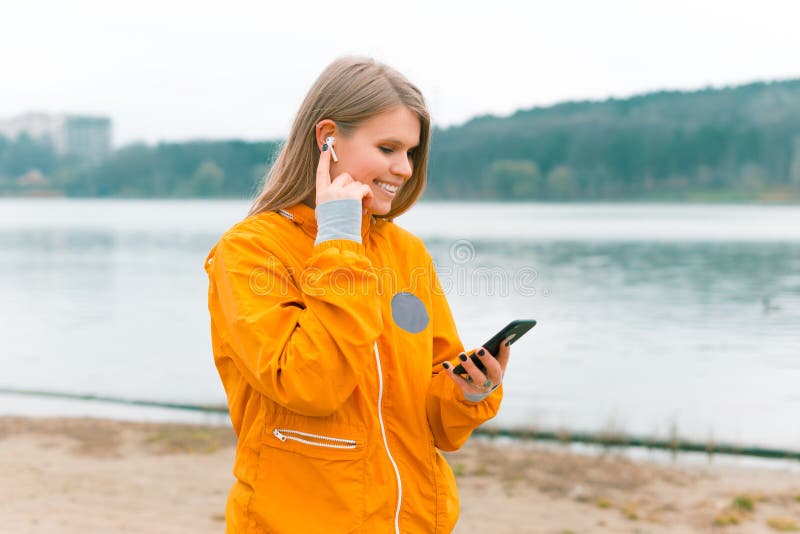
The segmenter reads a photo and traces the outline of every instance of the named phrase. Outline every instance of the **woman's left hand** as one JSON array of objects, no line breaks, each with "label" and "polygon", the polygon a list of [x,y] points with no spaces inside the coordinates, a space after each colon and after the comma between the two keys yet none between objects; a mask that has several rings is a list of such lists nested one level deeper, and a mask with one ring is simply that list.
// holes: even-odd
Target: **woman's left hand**
[{"label": "woman's left hand", "polygon": [[501,384],[510,357],[510,347],[507,339],[501,342],[498,354],[496,358],[483,347],[476,349],[475,353],[486,369],[485,373],[480,370],[464,352],[459,357],[460,363],[468,374],[466,379],[453,372],[454,365],[448,362],[444,362],[443,367],[450,377],[465,394],[476,395],[485,395]]}]

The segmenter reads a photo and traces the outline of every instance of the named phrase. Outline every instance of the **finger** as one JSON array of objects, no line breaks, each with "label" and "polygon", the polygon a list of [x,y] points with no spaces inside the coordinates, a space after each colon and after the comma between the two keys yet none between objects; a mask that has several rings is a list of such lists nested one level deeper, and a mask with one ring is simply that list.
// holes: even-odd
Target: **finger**
[{"label": "finger", "polygon": [[372,191],[370,187],[355,180],[350,176],[346,174],[342,174],[334,179],[331,185],[332,196],[342,199],[351,199],[362,200],[362,209],[365,209],[373,195]]},{"label": "finger", "polygon": [[331,151],[329,146],[323,145],[323,149],[320,155],[319,161],[316,173],[316,186],[318,191],[323,190],[331,185],[330,166]]},{"label": "finger", "polygon": [[482,386],[488,378],[475,364],[470,357],[463,353],[459,356],[463,367],[469,376],[471,377],[475,387]]},{"label": "finger", "polygon": [[469,391],[474,389],[470,383],[464,378],[458,374],[454,373],[454,368],[449,362],[445,362],[442,364],[444,370],[448,375],[459,387],[463,391]]},{"label": "finger", "polygon": [[372,190],[368,185],[364,184],[362,184],[362,191],[361,189],[362,200],[366,201],[372,199],[373,195]]},{"label": "finger", "polygon": [[342,189],[347,193],[347,198],[360,198],[362,201],[362,207],[366,207],[367,202],[373,197],[372,189],[367,185],[355,180]]},{"label": "finger", "polygon": [[490,379],[492,383],[496,383],[502,380],[503,370],[497,359],[484,348],[482,346],[474,352],[487,370],[485,374]]},{"label": "finger", "polygon": [[367,207],[373,197],[373,194],[370,188],[367,186],[368,191],[366,192],[362,198],[362,215],[366,215],[368,212],[368,207]]},{"label": "finger", "polygon": [[507,338],[501,342],[497,357],[497,361],[500,365],[502,372],[503,376],[507,367],[510,356],[510,342],[511,338]]},{"label": "finger", "polygon": [[354,180],[350,174],[346,173],[342,173],[332,180],[330,183],[332,186],[336,186],[344,188],[348,185],[354,182]]}]

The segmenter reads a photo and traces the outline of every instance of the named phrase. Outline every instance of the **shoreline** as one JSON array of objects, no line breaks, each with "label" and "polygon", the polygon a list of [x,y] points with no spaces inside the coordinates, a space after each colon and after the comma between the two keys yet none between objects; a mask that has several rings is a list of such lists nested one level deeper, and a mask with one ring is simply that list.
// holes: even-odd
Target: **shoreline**
[{"label": "shoreline", "polygon": [[[0,400],[7,399],[17,406],[20,401],[28,402],[28,410],[0,411],[0,416],[43,417],[86,417],[137,422],[152,422],[225,426],[229,425],[227,406],[148,401],[94,395],[5,388],[0,388]],[[760,445],[693,441],[676,435],[669,438],[655,438],[601,430],[593,431],[566,430],[551,431],[530,427],[498,427],[490,424],[475,430],[473,435],[495,439],[506,438],[522,443],[533,442],[544,444],[550,443],[565,446],[585,446],[591,449],[616,452],[626,455],[631,451],[641,450],[648,454],[657,451],[667,454],[678,460],[688,453],[710,458],[758,458],[775,461],[786,461],[800,466],[800,450],[782,449]]]},{"label": "shoreline", "polygon": [[[570,446],[475,436],[459,451],[445,454],[457,477],[461,501],[461,516],[454,533],[463,534],[487,530],[497,533],[637,532],[670,533],[723,531],[755,533],[800,528],[800,476],[792,465],[749,466],[720,461],[671,461],[667,458],[635,458],[612,451],[576,451]],[[0,515],[12,532],[85,532],[89,531],[168,532],[221,532],[224,528],[224,508],[232,477],[235,436],[228,426],[110,420],[89,418],[0,416],[0,476],[6,481],[0,494]],[[501,510],[501,514],[488,514],[485,510]]]}]

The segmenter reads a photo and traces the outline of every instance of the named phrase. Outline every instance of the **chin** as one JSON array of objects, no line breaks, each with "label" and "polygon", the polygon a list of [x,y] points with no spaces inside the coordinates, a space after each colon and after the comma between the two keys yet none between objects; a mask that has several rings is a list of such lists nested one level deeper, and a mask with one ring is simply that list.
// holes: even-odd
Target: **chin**
[{"label": "chin", "polygon": [[390,212],[392,206],[391,203],[372,203],[367,206],[367,210],[374,215],[384,215]]}]

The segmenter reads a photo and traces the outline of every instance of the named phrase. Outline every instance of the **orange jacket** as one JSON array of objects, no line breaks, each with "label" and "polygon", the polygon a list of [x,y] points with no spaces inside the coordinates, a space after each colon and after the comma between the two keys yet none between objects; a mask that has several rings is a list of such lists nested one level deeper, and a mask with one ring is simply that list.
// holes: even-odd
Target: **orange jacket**
[{"label": "orange jacket", "polygon": [[502,396],[502,385],[480,403],[469,402],[442,369],[441,362],[455,360],[463,348],[430,256],[421,240],[390,222],[363,217],[362,244],[341,238],[314,245],[316,226],[313,209],[301,204],[288,209],[251,216],[230,229],[210,252],[205,266],[210,279],[209,302],[214,359],[227,396],[232,424],[238,437],[234,473],[236,481],[229,495],[226,511],[227,531],[279,534],[350,533],[446,533],[452,530],[459,514],[454,475],[439,450],[456,451],[478,425],[496,415]]}]

